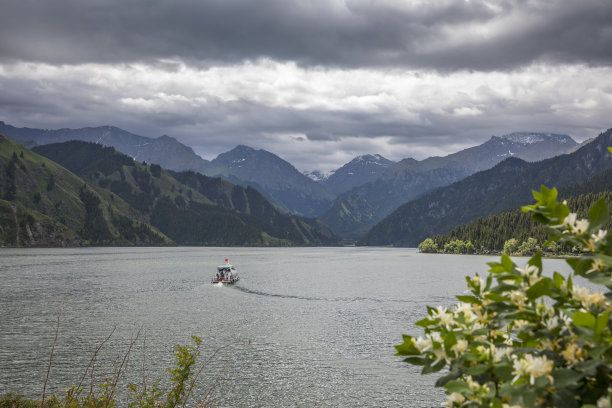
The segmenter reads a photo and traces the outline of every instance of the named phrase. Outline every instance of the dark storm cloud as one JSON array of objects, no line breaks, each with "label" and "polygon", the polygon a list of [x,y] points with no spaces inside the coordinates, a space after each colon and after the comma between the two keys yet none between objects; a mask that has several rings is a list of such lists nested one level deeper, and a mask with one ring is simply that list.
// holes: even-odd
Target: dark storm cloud
[{"label": "dark storm cloud", "polygon": [[493,2],[475,1],[449,1],[412,3],[356,0],[339,1],[319,0],[308,1],[290,0],[154,0],[8,0],[3,3],[0,15],[0,58],[61,64],[92,62],[115,63],[177,58],[187,62],[232,64],[240,61],[267,58],[279,61],[295,61],[302,65],[329,65],[343,67],[403,66],[416,68],[493,70],[514,68],[539,60],[563,62],[585,62],[589,64],[609,64],[612,60],[612,4],[609,0],[561,1],[531,1],[513,0]]}]

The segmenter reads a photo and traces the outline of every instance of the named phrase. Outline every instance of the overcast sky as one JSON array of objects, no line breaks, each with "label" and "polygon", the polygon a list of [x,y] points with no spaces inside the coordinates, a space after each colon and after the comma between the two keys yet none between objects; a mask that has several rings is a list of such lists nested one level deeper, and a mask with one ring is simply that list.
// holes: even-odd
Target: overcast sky
[{"label": "overcast sky", "polygon": [[3,0],[0,15],[0,120],[16,126],[50,128],[112,125],[153,138],[167,133],[190,146],[207,160],[240,144],[271,151],[303,170],[337,168],[359,154],[379,153],[392,160],[448,154],[486,141],[491,136],[524,130],[567,133],[580,142],[612,126],[612,0],[433,0]]}]

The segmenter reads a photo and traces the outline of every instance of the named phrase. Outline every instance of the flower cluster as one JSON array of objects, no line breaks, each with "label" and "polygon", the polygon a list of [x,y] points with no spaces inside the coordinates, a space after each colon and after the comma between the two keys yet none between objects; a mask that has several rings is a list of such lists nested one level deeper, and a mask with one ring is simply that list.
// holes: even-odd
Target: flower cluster
[{"label": "flower cluster", "polygon": [[[567,259],[573,271],[567,278],[555,271],[551,276],[543,273],[541,254],[536,254],[520,268],[506,255],[502,255],[500,262],[492,262],[487,276],[466,277],[468,293],[457,297],[460,302],[453,307],[428,307],[428,316],[416,323],[425,333],[421,336],[404,335],[404,343],[396,347],[398,354],[405,357],[405,361],[422,367],[423,374],[448,370],[435,384],[446,389],[448,407],[488,406],[503,407],[557,406],[578,407],[610,407],[612,385],[612,339],[610,313],[612,309],[612,241],[603,227],[609,218],[606,204],[602,199],[593,206],[587,219],[580,219],[568,209],[566,204],[557,202],[557,191],[544,188],[534,193],[537,203],[523,209],[532,213],[535,220],[547,225],[551,241],[578,247],[583,256]],[[583,276],[594,284],[602,286],[602,290],[593,290],[574,284],[575,276]]]}]

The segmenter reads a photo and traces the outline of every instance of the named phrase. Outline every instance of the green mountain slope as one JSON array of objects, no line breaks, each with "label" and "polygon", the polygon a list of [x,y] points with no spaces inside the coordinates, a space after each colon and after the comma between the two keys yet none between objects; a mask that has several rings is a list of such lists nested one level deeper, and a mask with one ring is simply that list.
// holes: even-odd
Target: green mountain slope
[{"label": "green mountain slope", "polygon": [[591,177],[612,168],[612,160],[609,156],[607,146],[612,146],[612,129],[600,134],[597,139],[571,154],[563,155],[535,163],[528,163],[518,159],[508,159],[491,169],[477,173],[459,182],[433,191],[402,206],[370,230],[361,240],[362,244],[377,245],[416,246],[426,237],[448,232],[456,226],[477,218],[515,208],[531,201],[531,189],[539,189],[539,185],[562,187],[582,182]]},{"label": "green mountain slope", "polygon": [[0,186],[1,196],[0,209],[1,214],[0,246],[56,246],[79,245],[149,245],[164,244],[170,242],[168,238],[136,218],[137,213],[125,202],[110,192],[90,185],[58,164],[27,149],[21,145],[0,136]]},{"label": "green mountain slope", "polygon": [[335,238],[325,226],[319,223],[289,216],[278,211],[255,190],[234,185],[220,179],[215,179],[193,172],[171,173],[158,166],[136,162],[111,148],[92,143],[71,141],[63,143],[36,146],[35,151],[59,163],[97,187],[108,190],[120,197],[138,211],[140,218],[150,223],[179,244],[194,245],[315,245],[334,242]]}]

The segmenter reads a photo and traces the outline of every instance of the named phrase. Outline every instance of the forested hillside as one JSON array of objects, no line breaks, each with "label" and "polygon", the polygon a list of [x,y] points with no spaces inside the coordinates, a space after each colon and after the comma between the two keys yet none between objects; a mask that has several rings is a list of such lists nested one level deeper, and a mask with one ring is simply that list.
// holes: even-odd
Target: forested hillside
[{"label": "forested hillside", "polygon": [[[529,214],[524,213],[519,209],[515,210],[480,218],[469,223],[458,226],[448,233],[435,236],[433,240],[440,249],[453,240],[470,241],[473,245],[476,251],[487,252],[501,252],[504,248],[504,244],[511,239],[515,239],[519,244],[525,242],[530,238],[534,238],[540,246],[546,241],[548,236],[542,225],[533,221]],[[602,197],[606,200],[608,207],[612,209],[612,190],[603,192],[591,193],[566,198],[569,208],[581,218],[586,218],[588,211],[594,203]],[[611,221],[604,229],[610,230],[612,223]]]},{"label": "forested hillside", "polygon": [[1,191],[0,210],[0,246],[64,246],[87,245],[150,245],[167,244],[171,242],[167,237],[138,218],[138,212],[120,198],[104,189],[91,185],[56,163],[30,151],[21,145],[0,136],[0,187]]}]

